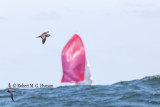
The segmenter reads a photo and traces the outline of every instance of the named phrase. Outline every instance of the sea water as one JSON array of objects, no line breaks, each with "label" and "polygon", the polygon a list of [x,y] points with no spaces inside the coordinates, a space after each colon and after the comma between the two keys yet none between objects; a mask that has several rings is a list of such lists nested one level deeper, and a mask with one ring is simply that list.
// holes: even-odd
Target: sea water
[{"label": "sea water", "polygon": [[105,85],[83,86],[62,86],[55,88],[47,88],[25,89],[13,89],[17,91],[14,93],[14,102],[12,102],[10,97],[10,93],[6,93],[8,89],[0,90],[0,107],[160,107],[160,76],[153,76],[149,77],[146,77],[142,79],[130,81],[123,81],[110,85]]}]

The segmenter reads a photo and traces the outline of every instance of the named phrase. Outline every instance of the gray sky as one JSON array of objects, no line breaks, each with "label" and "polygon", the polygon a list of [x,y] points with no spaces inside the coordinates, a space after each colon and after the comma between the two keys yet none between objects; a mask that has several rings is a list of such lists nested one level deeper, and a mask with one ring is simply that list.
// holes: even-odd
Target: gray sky
[{"label": "gray sky", "polygon": [[[95,85],[102,85],[111,84],[120,81],[138,79],[146,76],[157,75],[160,71],[160,32],[160,0],[75,0],[24,0],[7,0],[3,1],[1,0],[0,7],[0,31],[1,35],[0,50],[0,88],[7,88],[9,82],[14,83],[36,83],[53,84],[56,86],[64,85],[60,83],[62,75],[61,52],[67,41],[76,33],[80,35],[84,43],[88,60],[90,64]],[[48,29],[53,37],[47,38],[46,44],[42,45],[40,39],[35,38]]]}]

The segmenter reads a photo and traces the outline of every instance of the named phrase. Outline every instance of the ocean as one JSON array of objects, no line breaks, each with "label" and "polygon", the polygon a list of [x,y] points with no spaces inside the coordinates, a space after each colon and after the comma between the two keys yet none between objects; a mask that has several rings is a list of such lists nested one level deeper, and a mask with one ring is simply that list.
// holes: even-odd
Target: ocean
[{"label": "ocean", "polygon": [[123,81],[110,85],[104,85],[82,86],[62,86],[54,88],[48,88],[26,89],[13,89],[17,91],[14,93],[14,98],[15,102],[11,102],[10,94],[6,91],[9,89],[0,90],[0,107],[160,107],[160,76],[149,76],[151,77],[146,77],[141,79],[129,81]]}]

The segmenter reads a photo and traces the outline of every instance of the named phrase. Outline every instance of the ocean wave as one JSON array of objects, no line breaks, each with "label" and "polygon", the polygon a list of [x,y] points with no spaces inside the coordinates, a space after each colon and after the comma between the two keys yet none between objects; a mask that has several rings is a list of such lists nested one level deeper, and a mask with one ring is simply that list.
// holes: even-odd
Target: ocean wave
[{"label": "ocean wave", "polygon": [[110,85],[104,85],[84,86],[62,86],[55,88],[34,89],[16,89],[16,91],[14,94],[14,98],[15,102],[11,102],[10,94],[6,92],[7,90],[8,89],[2,90],[0,90],[0,105],[3,107],[25,107],[29,106],[48,107],[54,107],[52,106],[59,107],[71,107],[69,106],[78,107],[104,107],[108,106],[115,107],[121,107],[125,106],[134,107],[159,107],[160,105],[160,76],[158,75],[156,76],[152,76],[143,78],[138,80],[128,81],[123,81]]}]

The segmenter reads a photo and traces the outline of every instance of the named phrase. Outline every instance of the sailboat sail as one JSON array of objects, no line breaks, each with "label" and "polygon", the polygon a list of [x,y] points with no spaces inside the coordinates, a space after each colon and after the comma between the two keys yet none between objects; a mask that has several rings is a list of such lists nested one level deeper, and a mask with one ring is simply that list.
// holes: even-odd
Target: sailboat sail
[{"label": "sailboat sail", "polygon": [[77,83],[77,82],[85,80],[84,79],[85,63],[86,58],[85,57],[85,52],[83,43],[80,37],[76,34],[68,41],[68,42],[65,46],[62,51],[62,62],[63,72],[63,76],[61,82],[73,82]]},{"label": "sailboat sail", "polygon": [[92,83],[92,77],[90,71],[88,62],[86,60],[85,51],[83,43],[80,37],[78,36],[80,35],[75,34],[68,42],[65,46],[62,51],[62,60],[63,74],[61,82],[65,82],[76,83],[78,85],[91,85]]},{"label": "sailboat sail", "polygon": [[91,74],[90,66],[87,60],[86,59],[85,70],[84,81],[81,81],[76,84],[78,85],[93,85],[93,78]]}]

